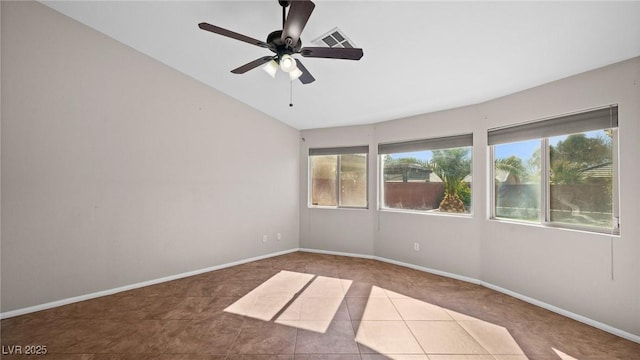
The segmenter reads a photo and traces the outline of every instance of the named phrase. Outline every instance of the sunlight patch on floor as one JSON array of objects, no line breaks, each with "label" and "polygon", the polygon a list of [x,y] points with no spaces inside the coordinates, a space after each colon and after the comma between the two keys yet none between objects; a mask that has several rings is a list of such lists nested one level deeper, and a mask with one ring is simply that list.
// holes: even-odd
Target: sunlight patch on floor
[{"label": "sunlight patch on floor", "polygon": [[285,271],[281,271],[249,293],[225,309],[225,311],[266,321],[273,321],[277,323],[298,328],[322,333],[326,331],[343,301],[346,293],[353,282],[349,280]]},{"label": "sunlight patch on floor", "polygon": [[466,315],[451,311],[430,303],[399,294],[373,285],[369,298],[356,334],[356,341],[365,347],[363,352],[371,351],[382,354],[391,359],[403,359],[408,354],[425,354],[431,359],[461,359],[477,360],[494,359],[494,355],[514,356],[515,359],[522,360],[528,359],[508,331],[503,327]]},{"label": "sunlight patch on floor", "polygon": [[[405,360],[421,359],[440,360],[491,360],[496,359],[529,360],[506,328],[377,286],[371,286],[366,296],[345,298],[353,282],[349,280],[287,271],[281,271],[225,309],[228,312],[315,332],[325,334],[334,320],[353,320],[355,341],[361,354],[381,354],[390,359]],[[555,349],[553,349],[562,360],[577,360]]]},{"label": "sunlight patch on floor", "polygon": [[566,360],[579,360],[569,355],[554,348],[551,349],[561,358],[559,359]]},{"label": "sunlight patch on floor", "polygon": [[314,275],[287,271],[280,271],[279,273],[270,278],[224,310],[224,311],[236,314],[250,317],[266,321],[271,321],[276,314],[287,305],[290,300],[305,286],[313,279]]}]

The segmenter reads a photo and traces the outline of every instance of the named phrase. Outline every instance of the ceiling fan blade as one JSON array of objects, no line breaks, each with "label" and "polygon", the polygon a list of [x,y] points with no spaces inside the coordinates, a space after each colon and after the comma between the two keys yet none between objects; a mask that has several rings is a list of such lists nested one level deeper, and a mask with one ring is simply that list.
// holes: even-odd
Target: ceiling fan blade
[{"label": "ceiling fan blade", "polygon": [[363,50],[359,48],[339,48],[317,47],[305,47],[300,50],[300,54],[305,57],[326,58],[340,59],[355,60],[359,60],[363,55]]},{"label": "ceiling fan blade", "polygon": [[254,45],[265,48],[269,48],[268,44],[262,41],[244,35],[207,23],[203,22],[198,25],[200,29],[208,31],[227,37],[245,42]]},{"label": "ceiling fan blade", "polygon": [[308,84],[315,81],[315,79],[306,68],[302,63],[301,61],[296,59],[297,66],[299,70],[301,70],[303,74],[299,77],[299,80],[304,84]]},{"label": "ceiling fan blade", "polygon": [[237,74],[242,74],[259,66],[268,62],[274,58],[273,56],[267,56],[260,58],[232,70],[231,72]]},{"label": "ceiling fan blade", "polygon": [[[313,2],[309,0],[302,0],[298,1],[291,1],[290,8],[286,19],[281,37],[282,41],[292,47],[296,45],[305,26],[315,6]],[[287,38],[291,38],[290,42],[287,42]]]}]

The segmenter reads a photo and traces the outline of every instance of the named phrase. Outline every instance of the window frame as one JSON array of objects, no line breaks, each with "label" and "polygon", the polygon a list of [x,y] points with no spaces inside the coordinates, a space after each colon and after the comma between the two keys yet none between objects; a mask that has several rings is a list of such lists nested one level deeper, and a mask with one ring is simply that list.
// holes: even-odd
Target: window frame
[{"label": "window frame", "polygon": [[[608,229],[585,225],[563,223],[551,220],[551,185],[550,172],[551,166],[549,138],[560,135],[572,135],[580,132],[571,132],[532,138],[528,140],[539,140],[540,144],[540,213],[538,221],[500,217],[496,215],[495,170],[495,145],[513,143],[522,140],[516,140],[492,144],[488,140],[489,162],[489,200],[490,207],[489,216],[490,220],[548,227],[581,231],[611,235],[620,235],[620,217],[619,168],[619,136],[618,113],[618,104],[612,104],[606,106],[585,110],[579,112],[547,118],[500,128],[488,129],[488,137],[492,131],[506,129],[516,129],[520,127],[527,127],[538,124],[544,125],[544,122],[559,119],[567,119],[573,117],[579,119],[581,115],[606,109],[610,109],[612,119],[609,123],[610,127],[597,129],[595,130],[611,130],[613,134],[612,139],[612,182],[611,187],[612,199],[612,227]],[[592,130],[582,130],[586,132]]]},{"label": "window frame", "polygon": [[[369,197],[369,145],[363,145],[361,146],[349,146],[337,147],[315,148],[309,148],[307,159],[307,168],[308,172],[307,191],[308,196],[307,203],[308,208],[327,209],[368,209],[370,204]],[[359,155],[364,153],[365,157],[365,206],[359,206],[341,205],[342,182],[341,171],[341,155]],[[312,200],[313,192],[313,167],[312,156],[330,156],[332,155],[337,156],[336,167],[336,205],[314,205]]]},{"label": "window frame", "polygon": [[[474,212],[473,201],[474,186],[473,175],[473,132],[449,135],[435,137],[393,142],[378,143],[377,166],[378,171],[377,178],[378,186],[377,190],[378,211],[445,216],[464,217],[468,218],[473,217]],[[385,177],[384,168],[384,162],[383,158],[385,155],[396,154],[418,151],[423,151],[444,150],[458,148],[466,148],[469,147],[470,165],[470,175],[472,180],[469,186],[471,194],[471,204],[469,212],[460,213],[456,212],[434,211],[438,208],[426,210],[397,208],[385,206],[384,195]]]}]

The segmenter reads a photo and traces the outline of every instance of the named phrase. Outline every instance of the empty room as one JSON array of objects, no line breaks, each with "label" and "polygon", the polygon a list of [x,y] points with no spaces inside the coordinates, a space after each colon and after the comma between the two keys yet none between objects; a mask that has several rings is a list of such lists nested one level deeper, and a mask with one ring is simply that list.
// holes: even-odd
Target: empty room
[{"label": "empty room", "polygon": [[298,359],[337,360],[640,360],[640,1],[500,2],[364,1],[4,1],[0,2],[1,135],[0,334],[2,359],[126,360]]}]

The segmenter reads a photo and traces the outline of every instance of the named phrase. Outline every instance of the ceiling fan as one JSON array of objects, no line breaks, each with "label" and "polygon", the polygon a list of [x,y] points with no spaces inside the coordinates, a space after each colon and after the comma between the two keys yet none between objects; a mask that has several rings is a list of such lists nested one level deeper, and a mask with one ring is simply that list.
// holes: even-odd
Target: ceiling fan
[{"label": "ceiling fan", "polygon": [[[198,25],[200,29],[204,30],[271,50],[275,55],[262,57],[230,71],[236,74],[242,74],[264,64],[264,69],[274,78],[278,67],[289,74],[291,80],[299,79],[304,84],[312,83],[315,79],[298,59],[291,56],[298,53],[304,57],[358,60],[363,56],[363,50],[359,48],[302,47],[300,36],[315,6],[311,0],[278,0],[282,7],[283,29],[274,31],[269,34],[265,42],[204,22]],[[285,9],[289,7],[288,15]]]}]

